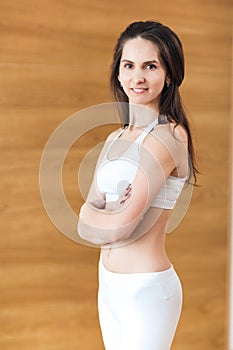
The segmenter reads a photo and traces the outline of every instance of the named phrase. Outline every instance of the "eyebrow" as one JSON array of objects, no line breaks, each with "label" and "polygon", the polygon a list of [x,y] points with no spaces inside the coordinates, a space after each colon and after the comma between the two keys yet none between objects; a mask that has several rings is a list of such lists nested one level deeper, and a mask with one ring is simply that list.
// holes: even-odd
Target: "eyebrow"
[{"label": "eyebrow", "polygon": [[[155,60],[151,60],[149,61],[143,62],[143,64],[155,63],[159,64],[159,61]],[[123,62],[134,63],[134,62],[128,59],[124,59],[120,62]]]}]

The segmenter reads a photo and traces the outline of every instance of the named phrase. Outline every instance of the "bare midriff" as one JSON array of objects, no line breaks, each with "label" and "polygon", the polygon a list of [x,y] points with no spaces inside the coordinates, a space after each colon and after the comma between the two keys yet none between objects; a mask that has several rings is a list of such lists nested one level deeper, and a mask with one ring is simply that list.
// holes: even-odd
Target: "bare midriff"
[{"label": "bare midriff", "polygon": [[171,262],[168,257],[165,249],[166,227],[171,211],[172,210],[163,210],[159,218],[153,227],[136,240],[126,245],[119,247],[105,248],[101,248],[102,259],[104,267],[112,272],[119,273],[130,273],[151,272],[162,271],[171,268]]}]

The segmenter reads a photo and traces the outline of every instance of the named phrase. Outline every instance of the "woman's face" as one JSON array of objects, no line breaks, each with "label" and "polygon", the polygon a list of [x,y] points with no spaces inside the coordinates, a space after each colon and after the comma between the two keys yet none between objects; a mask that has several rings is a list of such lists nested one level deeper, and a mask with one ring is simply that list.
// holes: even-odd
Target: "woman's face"
[{"label": "woman's face", "polygon": [[120,63],[118,78],[126,95],[127,95],[130,103],[142,105],[152,108],[158,111],[158,106],[161,92],[166,82],[169,82],[169,78],[166,76],[166,72],[159,58],[159,52],[157,46],[148,40],[140,38],[135,38],[127,41],[124,46]]}]

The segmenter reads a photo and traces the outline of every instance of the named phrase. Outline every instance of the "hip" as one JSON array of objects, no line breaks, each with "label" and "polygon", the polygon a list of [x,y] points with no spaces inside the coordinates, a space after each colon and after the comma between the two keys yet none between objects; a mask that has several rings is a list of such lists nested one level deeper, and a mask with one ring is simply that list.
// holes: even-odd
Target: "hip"
[{"label": "hip", "polygon": [[98,268],[99,274],[99,287],[104,289],[108,294],[113,295],[117,290],[118,298],[120,293],[125,296],[129,293],[137,294],[143,291],[152,289],[155,294],[157,293],[162,299],[166,299],[177,293],[182,296],[182,285],[179,277],[172,263],[169,268],[161,271],[147,272],[119,273],[113,272],[109,270],[104,266],[101,253],[100,255]]}]

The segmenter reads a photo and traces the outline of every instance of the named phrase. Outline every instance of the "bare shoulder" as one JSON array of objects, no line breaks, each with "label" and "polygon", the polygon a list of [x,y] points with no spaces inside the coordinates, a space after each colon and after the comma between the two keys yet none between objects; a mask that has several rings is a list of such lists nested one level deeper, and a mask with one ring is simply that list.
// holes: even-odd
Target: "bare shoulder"
[{"label": "bare shoulder", "polygon": [[106,141],[110,141],[114,139],[116,136],[117,138],[117,135],[124,129],[121,128],[119,128],[117,129],[112,132],[107,136]]},{"label": "bare shoulder", "polygon": [[116,135],[119,135],[121,130],[123,129],[121,128],[119,128],[115,130],[110,133],[107,137],[103,143],[103,146],[102,146],[100,155],[99,160],[100,160],[105,153],[108,148],[110,143],[111,143],[112,140],[118,136]]},{"label": "bare shoulder", "polygon": [[177,126],[175,123],[171,123],[169,124],[170,128],[176,137],[180,139],[180,141],[181,141],[186,145],[188,145],[188,135],[186,130],[185,127],[179,124]]},{"label": "bare shoulder", "polygon": [[155,137],[156,136],[160,139],[169,142],[169,140],[172,141],[176,142],[177,140],[183,144],[187,147],[188,145],[188,137],[186,129],[181,125],[180,124],[176,125],[176,123],[172,122],[173,123],[161,124],[157,125],[154,129],[152,133]]}]

